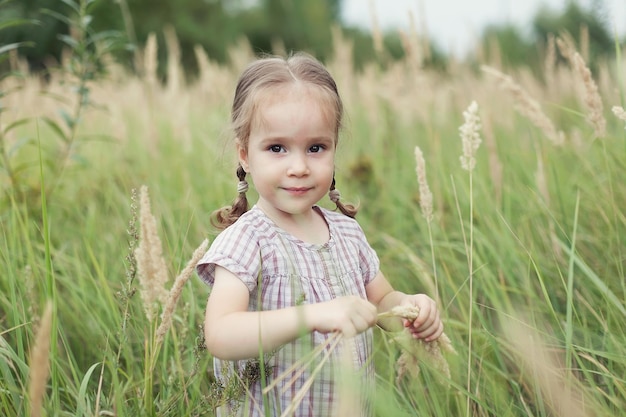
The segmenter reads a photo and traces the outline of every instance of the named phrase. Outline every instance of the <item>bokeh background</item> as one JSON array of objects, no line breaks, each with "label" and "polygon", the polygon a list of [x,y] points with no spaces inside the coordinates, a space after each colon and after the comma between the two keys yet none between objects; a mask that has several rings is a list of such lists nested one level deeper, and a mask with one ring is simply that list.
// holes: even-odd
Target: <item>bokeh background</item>
[{"label": "bokeh background", "polygon": [[[358,219],[381,260],[383,272],[399,291],[426,293],[438,301],[454,353],[441,351],[441,346],[406,345],[394,334],[375,329],[376,389],[368,393],[376,416],[617,416],[626,408],[626,184],[626,69],[624,32],[613,30],[612,19],[623,15],[623,2],[570,2],[538,8],[528,19],[516,20],[517,3],[501,2],[497,11],[448,6],[450,19],[499,15],[474,28],[459,50],[435,30],[431,2],[413,3],[409,14],[395,1],[359,2],[360,18],[348,12],[348,1],[90,0],[0,0],[0,416],[214,416],[216,407],[242,393],[241,381],[216,381],[212,375],[212,359],[204,347],[202,327],[208,288],[194,276],[193,262],[216,235],[209,213],[235,199],[237,181],[229,114],[235,83],[242,69],[259,54],[304,50],[323,60],[336,79],[346,108],[345,128],[341,133],[337,157],[337,186],[344,200],[360,203]],[[351,416],[352,383],[340,383],[343,415]],[[400,20],[389,21],[388,12],[395,8]]]}]

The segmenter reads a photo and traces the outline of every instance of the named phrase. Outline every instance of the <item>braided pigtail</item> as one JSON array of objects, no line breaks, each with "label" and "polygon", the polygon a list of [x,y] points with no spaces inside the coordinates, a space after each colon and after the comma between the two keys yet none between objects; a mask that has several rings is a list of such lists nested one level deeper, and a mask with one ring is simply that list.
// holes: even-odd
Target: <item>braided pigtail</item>
[{"label": "braided pigtail", "polygon": [[247,173],[239,163],[236,172],[239,182],[237,188],[238,195],[231,206],[225,206],[213,212],[211,222],[213,226],[220,230],[222,230],[233,224],[239,217],[249,210],[249,206],[246,194],[248,187],[248,183],[245,178]]},{"label": "braided pigtail", "polygon": [[358,207],[351,204],[345,204],[340,201],[340,195],[339,191],[335,187],[335,179],[333,175],[333,179],[330,188],[329,193],[329,197],[331,201],[335,203],[338,209],[345,215],[349,217],[354,218],[358,211]]}]

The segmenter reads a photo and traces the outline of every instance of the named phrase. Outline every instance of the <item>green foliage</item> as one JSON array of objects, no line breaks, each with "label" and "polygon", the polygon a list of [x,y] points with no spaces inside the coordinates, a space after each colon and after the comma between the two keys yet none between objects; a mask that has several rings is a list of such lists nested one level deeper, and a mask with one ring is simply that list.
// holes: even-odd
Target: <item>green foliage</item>
[{"label": "green foliage", "polygon": [[[7,126],[0,125],[0,149],[1,159],[0,166],[2,169],[2,174],[8,183],[8,188],[14,188],[19,182],[18,174],[19,176],[20,167],[13,166],[12,161],[13,156],[24,146],[30,142],[26,139],[19,140],[14,143],[9,143],[7,136],[14,130],[27,121],[23,119],[10,122]],[[10,14],[5,14],[0,22],[0,38],[8,28],[19,27],[31,23],[31,21],[10,16]],[[18,42],[12,43],[0,44],[0,66],[6,61],[10,53],[21,47],[28,46],[29,42]],[[19,86],[5,88],[0,90],[0,121],[2,121],[3,114],[6,110],[2,104],[3,99],[9,94],[19,92]],[[0,76],[0,82],[13,74],[5,73]],[[10,3],[9,1],[0,2],[0,8]],[[6,181],[0,181],[0,189],[7,188],[1,184]],[[12,76],[18,77],[19,73]]]},{"label": "green foliage", "polygon": [[[39,123],[48,128],[52,136],[50,140],[38,145],[46,170],[46,176],[52,178],[45,191],[50,198],[53,191],[63,183],[65,170],[74,165],[88,164],[79,151],[79,146],[94,138],[83,137],[79,130],[86,110],[96,107],[90,97],[91,84],[104,74],[102,60],[121,47],[119,33],[111,31],[94,33],[91,26],[92,18],[90,12],[95,0],[63,0],[69,11],[67,16],[45,8],[41,13],[63,23],[72,29],[72,35],[59,35],[59,40],[70,53],[68,61],[53,75],[65,78],[65,87],[69,93],[67,97],[49,96],[56,100],[59,106],[57,118],[45,117],[39,121],[17,120],[6,126],[0,134],[2,157],[2,167],[8,180],[2,182],[3,194],[31,203],[37,198],[43,185],[35,180],[32,174],[34,165],[25,161],[21,154],[29,152],[28,147],[35,144],[35,140],[31,137],[22,138],[9,144],[8,136],[12,131],[29,122]],[[5,207],[9,200],[0,200],[0,204]]]},{"label": "green foliage", "polygon": [[558,35],[564,32],[569,34],[576,39],[582,36],[582,30],[587,29],[589,38],[589,62],[597,62],[608,57],[614,56],[615,43],[620,41],[611,34],[608,16],[604,15],[602,1],[596,1],[586,10],[576,2],[568,2],[565,9],[561,14],[544,7],[538,11],[533,21],[534,34],[539,41],[545,43],[549,34]]},{"label": "green foliage", "polygon": [[486,56],[486,60],[489,62],[496,58],[495,53],[502,59],[502,64],[507,68],[512,68],[524,66],[530,66],[534,69],[540,69],[540,65],[539,58],[540,54],[535,44],[524,37],[519,28],[511,24],[503,25],[490,25],[483,31],[482,38],[482,46]]},{"label": "green foliage", "polygon": [[[305,1],[266,0],[254,2],[240,0],[182,0],[174,2],[167,0],[120,0],[116,1],[96,1],[91,5],[92,27],[98,33],[113,30],[126,34],[127,43],[133,47],[116,50],[115,57],[128,68],[136,68],[136,60],[133,52],[142,49],[149,35],[155,32],[160,45],[165,45],[163,30],[167,27],[173,28],[180,43],[182,65],[189,76],[196,76],[198,67],[194,52],[195,46],[201,46],[213,61],[226,64],[229,59],[228,51],[243,38],[247,39],[256,53],[266,53],[297,50],[306,50],[323,60],[330,58],[332,45],[331,27],[341,26],[344,34],[354,43],[354,62],[357,69],[361,69],[365,63],[376,60],[370,32],[342,25],[340,17],[341,0]],[[575,2],[568,2],[564,11],[558,12],[545,7],[539,10],[532,21],[533,31],[529,39],[522,35],[520,29],[510,24],[493,25],[485,29],[480,41],[487,54],[492,46],[498,45],[503,63],[508,66],[527,64],[537,72],[541,67],[537,48],[541,48],[549,34],[569,33],[577,38],[583,25],[588,28],[590,41],[590,62],[613,54],[615,40],[610,32],[608,19],[603,13],[602,2],[596,2],[587,10]],[[65,2],[54,0],[26,0],[0,3],[0,15],[30,22],[28,26],[12,27],[0,32],[0,45],[31,42],[30,46],[19,53],[27,59],[33,70],[43,69],[60,60],[64,44],[57,35],[67,36],[70,26],[67,22],[42,12],[45,8],[59,15],[68,15],[72,10]],[[437,46],[437,39],[429,41],[431,54],[423,64],[427,67],[445,71],[448,59]],[[400,60],[405,56],[397,33],[385,33],[385,42],[391,59]],[[160,77],[165,78],[167,50],[163,47],[158,49]]]},{"label": "green foliage", "polygon": [[[0,31],[0,45],[15,43],[25,43],[29,46],[20,50],[20,55],[26,59],[33,70],[42,70],[51,63],[60,61],[62,45],[57,39],[58,34],[67,34],[69,29],[67,23],[43,12],[44,9],[55,9],[57,13],[65,15],[69,14],[69,10],[66,5],[56,0],[23,0],[18,1],[9,1],[0,3],[0,16],[24,23],[12,27],[7,30]],[[7,71],[7,66],[1,66],[0,71]]]}]

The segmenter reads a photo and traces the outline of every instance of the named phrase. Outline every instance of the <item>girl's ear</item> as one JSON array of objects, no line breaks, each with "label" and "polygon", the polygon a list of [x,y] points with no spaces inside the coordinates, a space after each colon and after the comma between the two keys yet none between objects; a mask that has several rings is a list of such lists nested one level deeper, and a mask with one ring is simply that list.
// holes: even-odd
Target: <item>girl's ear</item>
[{"label": "girl's ear", "polygon": [[242,145],[238,139],[236,144],[238,159],[240,164],[246,173],[249,172],[248,156],[247,149],[243,146]]}]

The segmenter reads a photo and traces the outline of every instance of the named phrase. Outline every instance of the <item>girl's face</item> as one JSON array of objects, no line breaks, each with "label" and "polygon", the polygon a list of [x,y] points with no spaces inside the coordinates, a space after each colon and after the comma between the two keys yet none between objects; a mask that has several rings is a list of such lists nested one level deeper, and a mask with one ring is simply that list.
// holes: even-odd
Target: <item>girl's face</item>
[{"label": "girl's face", "polygon": [[258,206],[272,219],[296,218],[310,215],[312,207],[329,191],[334,171],[334,159],[336,147],[335,121],[330,112],[324,110],[323,106],[325,102],[318,91],[303,85],[293,85],[281,89],[278,93],[266,94],[261,100],[254,116],[247,147],[238,145],[238,153],[240,162],[245,171],[249,173],[259,195]]}]

